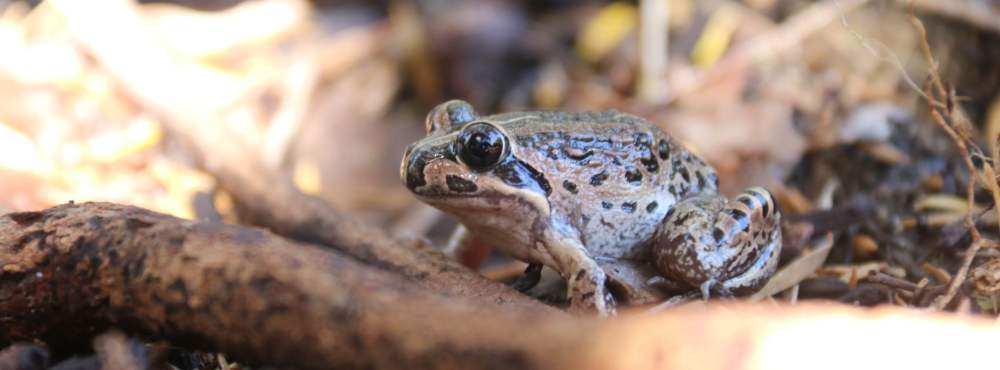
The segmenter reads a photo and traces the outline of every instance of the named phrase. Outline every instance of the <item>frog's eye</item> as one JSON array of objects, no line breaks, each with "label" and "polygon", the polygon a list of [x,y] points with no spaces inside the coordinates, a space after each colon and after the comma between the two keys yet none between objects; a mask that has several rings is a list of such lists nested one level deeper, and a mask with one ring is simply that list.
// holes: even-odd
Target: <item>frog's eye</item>
[{"label": "frog's eye", "polygon": [[465,127],[459,135],[456,142],[456,151],[460,160],[472,169],[478,171],[484,171],[489,169],[500,162],[503,158],[507,151],[507,139],[501,131],[491,124],[480,122],[474,122]]}]

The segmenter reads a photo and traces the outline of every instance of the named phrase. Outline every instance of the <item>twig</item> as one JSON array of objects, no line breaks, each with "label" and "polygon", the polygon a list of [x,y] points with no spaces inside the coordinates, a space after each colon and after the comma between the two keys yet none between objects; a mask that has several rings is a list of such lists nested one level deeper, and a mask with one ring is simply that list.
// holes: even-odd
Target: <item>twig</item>
[{"label": "twig", "polygon": [[903,280],[887,274],[872,270],[868,273],[867,280],[872,282],[879,283],[894,288],[912,292],[917,290],[919,286],[909,281]]},{"label": "twig", "polygon": [[275,170],[285,163],[290,146],[298,134],[308,112],[308,108],[320,76],[314,53],[302,51],[299,56],[292,61],[286,71],[286,75],[281,86],[281,103],[271,119],[261,145],[261,161],[266,166]]},{"label": "twig", "polygon": [[665,102],[668,95],[667,68],[668,59],[669,7],[666,0],[641,0],[640,5],[640,30],[639,35],[640,49],[638,95],[645,102],[649,104],[661,104]]},{"label": "twig", "polygon": [[[966,132],[957,130],[951,126],[940,111],[945,110],[949,117],[960,117],[960,107],[953,103],[952,96],[945,86],[938,72],[938,65],[931,52],[924,26],[919,19],[911,14],[911,22],[920,37],[922,51],[925,59],[928,64],[930,84],[934,91],[924,93],[924,97],[930,108],[930,113],[933,120],[942,130],[946,132],[958,148],[965,164],[969,177],[966,192],[967,210],[965,214],[965,225],[969,232],[972,240],[967,250],[962,265],[950,282],[946,294],[935,299],[934,304],[935,309],[942,310],[951,303],[960,288],[967,278],[968,272],[979,250],[983,245],[983,240],[973,217],[973,211],[975,207],[975,187],[979,172],[972,160],[969,149],[970,145],[976,153],[982,153],[981,149],[969,138],[965,136]],[[1000,190],[997,186],[995,177],[988,177],[995,202],[1000,200]],[[948,100],[948,104],[943,104],[935,99],[936,95]],[[962,124],[957,120],[950,120],[957,125]],[[985,167],[991,172],[991,168]]]}]

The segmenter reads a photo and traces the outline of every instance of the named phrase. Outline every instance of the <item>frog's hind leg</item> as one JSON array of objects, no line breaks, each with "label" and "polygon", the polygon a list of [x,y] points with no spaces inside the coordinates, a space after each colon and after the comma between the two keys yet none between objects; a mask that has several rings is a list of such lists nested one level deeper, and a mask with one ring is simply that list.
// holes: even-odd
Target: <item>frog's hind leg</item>
[{"label": "frog's hind leg", "polygon": [[781,246],[780,223],[780,214],[771,195],[763,188],[749,188],[730,202],[718,194],[701,194],[680,200],[667,215],[656,232],[652,246],[655,265],[662,274],[701,290],[705,299],[711,294],[726,296],[747,294],[758,289],[774,272]]}]

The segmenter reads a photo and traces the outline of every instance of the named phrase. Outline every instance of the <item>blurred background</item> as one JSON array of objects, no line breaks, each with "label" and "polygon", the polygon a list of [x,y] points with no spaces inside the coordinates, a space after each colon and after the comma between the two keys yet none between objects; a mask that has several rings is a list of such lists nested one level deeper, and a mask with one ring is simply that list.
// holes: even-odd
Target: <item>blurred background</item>
[{"label": "blurred background", "polygon": [[[439,246],[454,222],[416,201],[397,178],[403,147],[423,136],[424,114],[437,103],[454,98],[466,99],[482,114],[528,109],[593,110],[617,109],[649,118],[707,160],[720,172],[723,191],[731,195],[750,184],[772,188],[787,215],[809,215],[814,209],[850,205],[848,212],[825,219],[840,231],[834,263],[889,262],[911,278],[929,274],[919,263],[936,250],[912,246],[948,234],[941,228],[928,240],[922,226],[942,226],[959,220],[966,209],[961,198],[967,176],[945,136],[928,123],[922,97],[929,68],[924,46],[938,59],[940,70],[978,139],[1000,133],[1000,103],[994,100],[1000,86],[1000,3],[996,1],[783,0],[517,1],[471,0],[312,1],[290,0],[123,1],[0,1],[0,211],[37,209],[71,201],[108,201],[136,205],[185,218],[233,220],[231,202],[177,138],[199,134],[198,127],[180,134],[170,127],[178,112],[212,111],[230,134],[221,139],[243,142],[257,154],[240,160],[257,162],[294,181],[297,188],[402,236],[430,236]],[[910,14],[924,21],[926,45]],[[908,252],[898,256],[886,251],[888,245]]]}]

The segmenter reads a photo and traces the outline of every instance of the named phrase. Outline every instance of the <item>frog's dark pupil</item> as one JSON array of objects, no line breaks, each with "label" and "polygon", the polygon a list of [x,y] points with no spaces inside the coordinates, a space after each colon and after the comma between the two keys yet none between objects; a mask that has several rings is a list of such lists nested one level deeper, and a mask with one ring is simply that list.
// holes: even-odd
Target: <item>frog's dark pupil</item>
[{"label": "frog's dark pupil", "polygon": [[477,170],[485,170],[495,165],[500,161],[504,151],[505,139],[502,133],[491,125],[483,123],[478,123],[467,126],[459,136],[458,143],[459,144],[458,153],[463,162],[470,167]]}]

